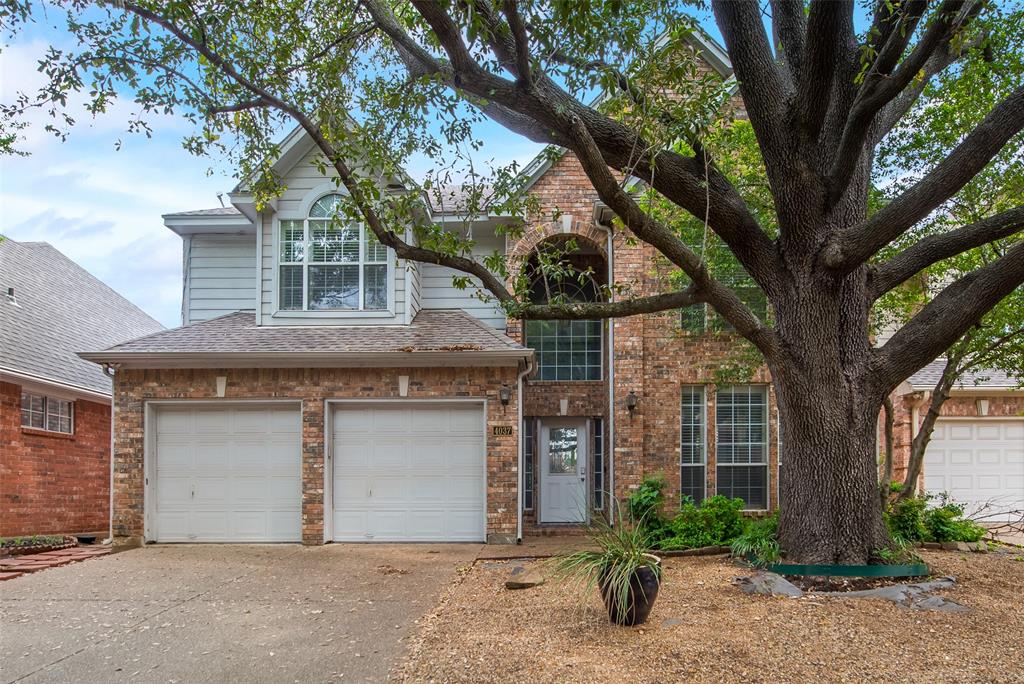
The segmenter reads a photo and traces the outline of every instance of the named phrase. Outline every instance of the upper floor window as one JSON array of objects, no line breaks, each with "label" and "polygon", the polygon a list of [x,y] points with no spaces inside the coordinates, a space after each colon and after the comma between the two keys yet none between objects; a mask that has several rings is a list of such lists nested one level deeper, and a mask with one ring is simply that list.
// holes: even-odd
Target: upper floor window
[{"label": "upper floor window", "polygon": [[21,395],[21,426],[68,434],[73,434],[73,401],[29,393],[23,391]]},{"label": "upper floor window", "polygon": [[[702,333],[708,330],[734,332],[735,328],[727,321],[716,313],[710,305],[703,303],[682,308],[681,317],[681,326],[684,331],[698,333]],[[734,276],[725,275],[717,278],[731,288],[737,296],[761,321],[766,322],[768,318],[769,305],[764,293],[749,276],[742,275]]]},{"label": "upper floor window", "polygon": [[[535,349],[538,369],[536,378],[540,380],[573,381],[602,379],[602,355],[603,325],[601,320],[526,320],[524,328],[526,345]],[[544,252],[544,242],[536,254],[526,262],[526,273],[530,279],[530,302],[541,304],[552,301],[569,302],[595,302],[601,300],[601,289],[606,271],[604,257],[595,247],[579,240],[578,236],[560,237],[556,240],[564,241],[573,240],[576,244],[568,243],[572,250],[564,253],[553,244],[550,251]]]},{"label": "upper floor window", "polygon": [[321,198],[312,205],[308,218],[301,220],[284,220],[280,221],[279,258],[279,309],[284,310],[384,310],[389,307],[388,248],[379,242],[371,230],[360,224],[346,221],[339,217],[340,195],[332,194]]}]

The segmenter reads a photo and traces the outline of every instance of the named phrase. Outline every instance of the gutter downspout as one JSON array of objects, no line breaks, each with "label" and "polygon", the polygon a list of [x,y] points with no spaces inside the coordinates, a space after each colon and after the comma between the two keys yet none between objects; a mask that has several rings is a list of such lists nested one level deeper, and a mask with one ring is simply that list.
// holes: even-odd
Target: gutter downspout
[{"label": "gutter downspout", "polygon": [[[110,432],[110,451],[109,458],[110,462],[109,475],[108,525],[108,539],[103,543],[113,544],[113,518],[114,496],[114,458],[116,402],[112,386],[111,405]],[[109,363],[102,366],[104,373],[113,379],[116,371]]]},{"label": "gutter downspout", "polygon": [[517,433],[518,437],[517,462],[518,483],[517,490],[517,533],[516,542],[521,544],[523,536],[523,489],[525,485],[524,476],[524,443],[523,418],[523,389],[525,377],[534,371],[535,364],[532,356],[527,362],[525,368],[517,375]]},{"label": "gutter downspout", "polygon": [[[614,380],[615,376],[614,337],[614,319],[608,319],[608,346],[608,436],[605,449],[608,460],[608,480],[607,484],[609,495],[608,510],[609,514],[609,524],[614,526],[615,515],[612,509],[615,504],[615,468],[614,464],[615,444],[615,389]],[[609,286],[614,282],[614,269],[613,236],[612,228],[595,221],[594,226],[606,232],[607,238],[606,254],[607,270],[607,282]],[[614,293],[610,288],[609,293],[609,301],[614,301]]]}]

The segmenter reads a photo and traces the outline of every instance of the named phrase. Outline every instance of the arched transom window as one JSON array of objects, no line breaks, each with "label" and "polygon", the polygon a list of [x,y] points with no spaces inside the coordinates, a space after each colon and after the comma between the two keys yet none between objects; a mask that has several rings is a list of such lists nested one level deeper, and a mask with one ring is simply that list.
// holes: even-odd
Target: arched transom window
[{"label": "arched transom window", "polygon": [[388,248],[379,242],[373,232],[361,224],[343,219],[340,209],[341,195],[331,194],[318,199],[312,206],[306,219],[280,221],[279,260],[279,309],[284,310],[383,310],[388,308]]}]

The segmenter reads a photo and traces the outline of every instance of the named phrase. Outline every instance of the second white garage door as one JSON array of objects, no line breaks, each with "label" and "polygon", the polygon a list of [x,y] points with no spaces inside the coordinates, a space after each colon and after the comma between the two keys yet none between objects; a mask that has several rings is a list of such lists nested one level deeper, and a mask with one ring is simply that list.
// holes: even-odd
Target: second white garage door
[{"label": "second white garage door", "polygon": [[1016,419],[979,418],[975,419],[939,420],[925,454],[924,465],[924,483],[926,491],[935,493],[948,492],[953,500],[966,505],[968,512],[976,511],[990,502],[993,510],[1024,509],[1024,420]]},{"label": "second white garage door", "polygon": [[485,537],[485,448],[483,407],[478,403],[459,404],[337,405],[333,412],[332,435],[334,468],[333,481],[333,528],[335,541],[483,541]]}]

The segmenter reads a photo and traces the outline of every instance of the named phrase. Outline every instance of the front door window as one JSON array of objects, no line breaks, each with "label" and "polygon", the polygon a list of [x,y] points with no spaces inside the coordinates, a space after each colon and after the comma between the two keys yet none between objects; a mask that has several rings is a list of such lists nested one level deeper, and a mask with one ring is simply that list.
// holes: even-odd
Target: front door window
[{"label": "front door window", "polygon": [[587,518],[587,480],[586,473],[587,453],[587,423],[585,419],[543,420],[541,427],[541,445],[540,522],[585,522]]}]

